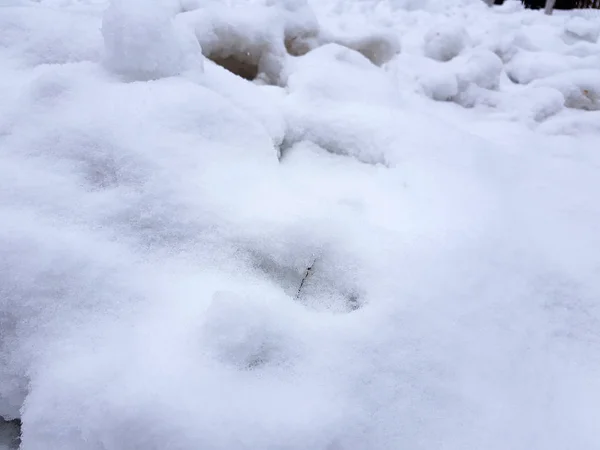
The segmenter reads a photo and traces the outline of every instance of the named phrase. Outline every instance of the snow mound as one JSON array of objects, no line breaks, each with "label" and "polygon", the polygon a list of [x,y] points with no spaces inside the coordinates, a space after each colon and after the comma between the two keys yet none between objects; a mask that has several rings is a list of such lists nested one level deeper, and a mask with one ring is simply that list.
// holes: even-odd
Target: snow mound
[{"label": "snow mound", "polygon": [[256,5],[242,5],[231,7],[217,5],[182,14],[178,17],[178,21],[186,24],[193,29],[206,57],[245,79],[253,80],[258,77],[270,84],[285,84],[286,49],[284,43],[284,23],[279,12],[274,9]]},{"label": "snow mound", "polygon": [[517,83],[523,84],[527,84],[535,80],[547,77],[568,71],[580,64],[580,59],[574,56],[560,55],[549,52],[531,52],[523,50],[517,53],[506,66],[507,73],[511,80]]},{"label": "snow mound", "polygon": [[[404,58],[398,61],[398,65],[409,64],[413,67],[407,70],[425,96],[437,101],[454,101],[464,106],[471,106],[480,101],[481,97],[488,95],[485,91],[497,91],[500,86],[500,81],[504,68],[501,60],[496,54],[488,50],[476,49],[465,53],[448,62],[441,62],[429,60],[421,61],[416,61],[412,58]],[[407,71],[396,66],[398,71]]]},{"label": "snow mound", "polygon": [[520,32],[515,34],[511,33],[504,35],[502,34],[490,43],[489,48],[491,50],[500,57],[505,64],[507,64],[522,50],[531,51],[535,51],[536,49],[528,38],[525,33]]},{"label": "snow mound", "polygon": [[439,65],[419,77],[419,81],[426,95],[436,101],[446,101],[454,99],[459,93],[459,80],[456,74],[451,69],[444,65]]},{"label": "snow mound", "polygon": [[580,39],[588,42],[595,43],[597,42],[600,36],[600,25],[597,21],[591,20],[587,20],[582,17],[573,17],[565,23],[565,32],[567,37],[572,38]]},{"label": "snow mound", "polygon": [[[377,143],[369,143],[367,136],[373,135],[372,128],[378,121],[365,121],[360,109],[366,104],[387,107],[394,105],[398,100],[398,92],[390,81],[360,53],[335,44],[328,44],[309,53],[296,61],[290,75],[288,86],[290,94],[285,103],[288,128],[286,139],[288,145],[304,140],[313,142],[333,153],[351,155],[364,162],[383,163],[386,159]],[[380,111],[373,109],[372,113],[384,120],[389,121],[384,108]],[[325,72],[330,76],[324,77]]]},{"label": "snow mound", "polygon": [[565,99],[565,105],[570,108],[594,111],[600,109],[600,71],[596,70],[576,70],[535,81],[532,86],[547,87],[555,89],[561,92]]},{"label": "snow mound", "polygon": [[[327,44],[295,60],[290,69],[290,74],[287,89],[291,94],[300,94],[312,100],[327,99],[360,103],[365,102],[372,104],[395,104],[398,100],[398,91],[389,78],[366,58],[358,52],[336,44]],[[328,73],[335,76],[323,76]]]},{"label": "snow mound", "polygon": [[389,61],[400,51],[400,41],[393,33],[382,31],[367,33],[363,35],[347,37],[339,36],[331,38],[331,41],[359,52],[375,65],[380,66]]},{"label": "snow mound", "polygon": [[459,85],[461,89],[465,89],[470,85],[474,85],[484,89],[493,90],[497,90],[500,85],[500,77],[504,69],[503,63],[499,57],[491,51],[485,50],[476,50],[465,55],[459,60],[454,61]]},{"label": "snow mound", "polygon": [[313,10],[306,0],[269,0],[265,3],[273,8],[279,8],[281,19],[283,23],[285,46],[288,52],[294,56],[300,56],[304,54],[317,46],[320,38],[321,28],[316,16]]},{"label": "snow mound", "polygon": [[103,16],[102,30],[106,51],[107,66],[111,69],[134,80],[148,80],[178,75],[190,70],[202,70],[202,63],[200,49],[192,34],[182,27],[178,27],[173,19],[173,10],[168,4],[159,2],[150,4],[140,0],[113,0]]},{"label": "snow mound", "polygon": [[458,56],[468,45],[469,37],[464,28],[460,25],[444,24],[433,28],[425,34],[424,51],[425,56],[435,60],[444,62],[449,61]]},{"label": "snow mound", "polygon": [[283,141],[285,132],[285,122],[283,117],[281,104],[284,93],[283,89],[271,86],[263,86],[248,82],[216,64],[206,63],[205,68],[203,85],[224,97],[254,120],[269,134],[275,147],[279,147]]},{"label": "snow mound", "polygon": [[565,106],[565,99],[559,90],[551,88],[530,86],[523,90],[516,92],[512,96],[502,100],[500,107],[504,106],[507,111],[517,111],[519,120],[528,119],[537,122],[541,122],[559,113]]},{"label": "snow mound", "polygon": [[302,56],[323,45],[335,43],[357,51],[362,54],[374,64],[379,66],[387,62],[401,50],[398,38],[392,33],[378,29],[368,32],[341,34],[322,29],[312,9],[306,1],[279,1],[269,0],[265,5],[255,4],[211,5],[182,14],[176,19],[193,29],[206,57],[235,74],[248,80],[256,80],[263,83],[282,86],[286,84],[289,70],[290,58]]}]

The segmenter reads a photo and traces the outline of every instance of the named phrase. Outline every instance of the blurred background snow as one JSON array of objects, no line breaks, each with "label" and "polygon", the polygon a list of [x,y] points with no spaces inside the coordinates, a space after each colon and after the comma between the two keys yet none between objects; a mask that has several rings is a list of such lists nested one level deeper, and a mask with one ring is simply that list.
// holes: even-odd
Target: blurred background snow
[{"label": "blurred background snow", "polygon": [[509,0],[493,9],[480,0],[111,0],[3,0],[0,6],[0,416],[0,450],[18,447],[24,450],[235,449],[383,450],[387,449],[590,450],[600,449],[597,419],[600,400],[600,153],[600,23],[593,13],[561,12],[549,17]]}]

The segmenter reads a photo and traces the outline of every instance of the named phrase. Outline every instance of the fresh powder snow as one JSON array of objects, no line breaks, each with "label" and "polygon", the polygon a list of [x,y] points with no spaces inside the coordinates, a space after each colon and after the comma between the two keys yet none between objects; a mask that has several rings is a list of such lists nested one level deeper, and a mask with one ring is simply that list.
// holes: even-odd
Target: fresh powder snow
[{"label": "fresh powder snow", "polygon": [[0,450],[600,450],[600,15],[593,11],[557,11],[551,16],[525,8],[516,0],[495,7],[479,0],[0,0]]}]

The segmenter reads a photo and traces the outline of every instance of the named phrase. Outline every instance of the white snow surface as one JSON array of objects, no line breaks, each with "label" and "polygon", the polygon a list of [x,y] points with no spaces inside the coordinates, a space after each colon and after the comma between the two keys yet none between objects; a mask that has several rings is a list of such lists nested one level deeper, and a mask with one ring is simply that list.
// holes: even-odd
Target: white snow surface
[{"label": "white snow surface", "polygon": [[[598,15],[562,12],[551,16],[523,9],[516,0],[491,8],[480,0],[37,0],[1,0],[0,13],[0,418],[21,420],[21,450],[440,450],[599,450],[600,385],[600,57]],[[257,69],[257,80],[245,80],[211,61],[230,58]],[[15,425],[0,421],[0,449],[14,449]]]}]

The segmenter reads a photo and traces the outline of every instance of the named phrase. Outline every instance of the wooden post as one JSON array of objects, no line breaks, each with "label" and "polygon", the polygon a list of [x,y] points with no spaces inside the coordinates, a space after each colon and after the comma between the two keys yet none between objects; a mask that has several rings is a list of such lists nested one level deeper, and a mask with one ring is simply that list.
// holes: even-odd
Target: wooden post
[{"label": "wooden post", "polygon": [[546,0],[545,9],[545,14],[548,15],[552,15],[553,10],[556,0]]}]

